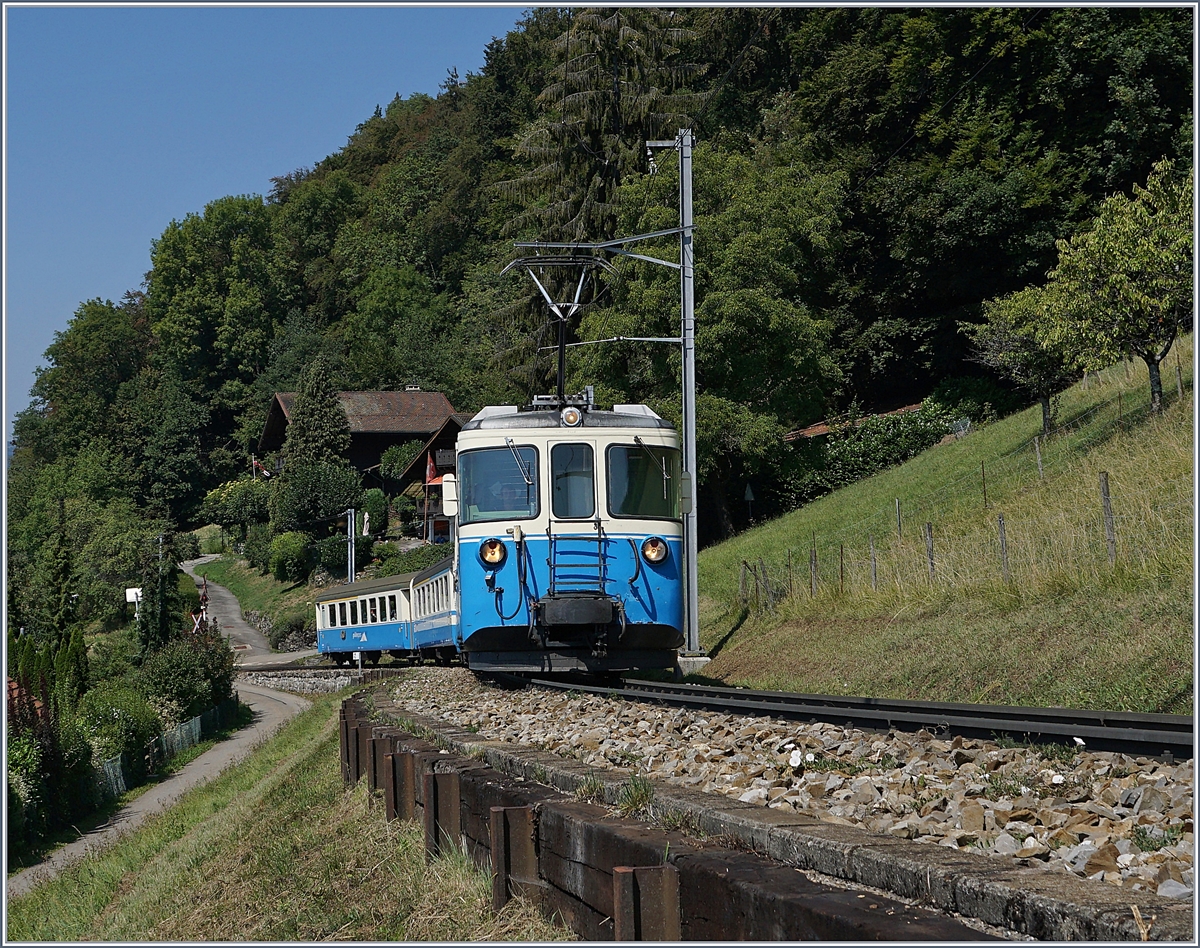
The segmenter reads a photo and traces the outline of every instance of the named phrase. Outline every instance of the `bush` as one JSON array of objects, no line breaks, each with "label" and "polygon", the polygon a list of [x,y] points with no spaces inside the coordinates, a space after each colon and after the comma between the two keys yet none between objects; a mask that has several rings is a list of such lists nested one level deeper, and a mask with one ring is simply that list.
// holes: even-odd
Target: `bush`
[{"label": "bush", "polygon": [[967,417],[976,425],[985,424],[1025,407],[1021,397],[988,378],[987,377],[953,377],[943,380],[925,402],[942,408],[951,419]]},{"label": "bush", "polygon": [[389,544],[381,545],[379,556],[380,564],[377,575],[381,577],[419,571],[444,559],[452,553],[452,547],[447,544],[426,544],[403,552]]},{"label": "bush", "polygon": [[42,756],[40,746],[31,735],[14,736],[10,727],[6,743],[7,759],[7,793],[8,797],[7,832],[9,846],[18,851],[25,849],[29,844],[39,839],[44,831],[46,815],[45,809],[46,793],[42,768]]},{"label": "bush", "polygon": [[310,553],[310,537],[304,533],[292,531],[278,535],[272,539],[270,546],[270,568],[275,579],[281,582],[301,582],[305,580],[311,568],[312,560]]},{"label": "bush", "polygon": [[156,707],[164,729],[170,729],[213,706],[212,691],[202,655],[188,640],[177,639],[145,657],[138,677],[152,705]]},{"label": "bush", "polygon": [[271,544],[271,533],[268,524],[251,524],[247,529],[245,539],[242,545],[242,554],[251,564],[263,573],[269,572],[270,566]]},{"label": "bush", "polygon": [[124,755],[128,773],[137,781],[147,775],[145,756],[147,745],[163,731],[158,716],[145,696],[128,683],[116,681],[102,683],[85,694],[78,705],[78,721],[86,734],[97,762],[119,755]]},{"label": "bush", "polygon": [[423,519],[415,501],[411,497],[402,494],[395,497],[392,502],[392,506],[397,518],[397,526],[402,534],[415,536],[420,533],[423,523]]},{"label": "bush", "polygon": [[315,633],[315,618],[310,608],[293,612],[280,616],[272,623],[268,636],[269,645],[273,649],[279,649],[287,638],[295,634],[306,640],[316,636],[308,634],[311,628]]},{"label": "bush", "polygon": [[[335,535],[319,541],[315,545],[317,562],[332,576],[338,579],[346,578],[348,556],[345,536]],[[356,536],[355,541],[355,571],[359,571],[371,562],[374,554],[375,544],[371,537]]]},{"label": "bush", "polygon": [[198,558],[201,554],[199,540],[194,534],[189,532],[176,535],[175,542],[175,552],[177,557],[181,560],[190,560]]},{"label": "bush", "polygon": [[273,531],[279,533],[296,530],[303,526],[325,521],[332,521],[349,508],[360,508],[363,494],[359,474],[347,465],[324,462],[312,463],[296,463],[289,464],[282,475],[273,482],[269,499],[270,521]]},{"label": "bush", "polygon": [[381,535],[386,532],[388,525],[388,501],[383,491],[377,488],[370,488],[363,493],[362,505],[363,511],[369,515],[369,527],[372,535]]},{"label": "bush", "polygon": [[413,440],[402,444],[389,446],[381,455],[380,472],[383,477],[396,481],[404,471],[421,452],[423,447],[423,442]]}]

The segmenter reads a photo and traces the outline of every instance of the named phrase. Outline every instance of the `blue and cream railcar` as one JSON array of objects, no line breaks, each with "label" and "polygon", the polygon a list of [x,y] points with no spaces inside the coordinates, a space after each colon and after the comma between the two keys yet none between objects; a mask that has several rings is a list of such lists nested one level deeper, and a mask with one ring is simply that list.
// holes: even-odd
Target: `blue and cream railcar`
[{"label": "blue and cream railcar", "polygon": [[614,672],[643,668],[672,668],[683,643],[682,515],[691,498],[690,484],[681,470],[679,437],[674,428],[644,405],[616,405],[612,411],[599,411],[586,404],[536,404],[527,410],[504,405],[484,409],[462,428],[457,443],[457,477],[447,476],[443,483],[444,510],[457,518],[454,569],[459,605],[457,645],[465,663],[477,670]]},{"label": "blue and cream railcar", "polygon": [[318,651],[340,665],[352,660],[357,652],[366,663],[377,663],[385,651],[397,658],[431,658],[446,662],[454,656],[457,636],[451,559],[422,571],[363,581],[334,588],[318,596],[315,601]]}]

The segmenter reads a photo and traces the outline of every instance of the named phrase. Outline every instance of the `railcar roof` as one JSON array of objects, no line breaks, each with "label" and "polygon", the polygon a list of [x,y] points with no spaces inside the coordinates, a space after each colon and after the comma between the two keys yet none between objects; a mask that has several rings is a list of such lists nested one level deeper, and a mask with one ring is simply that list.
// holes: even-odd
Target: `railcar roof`
[{"label": "railcar roof", "polygon": [[359,595],[369,594],[401,586],[407,586],[412,579],[418,573],[408,572],[384,577],[378,577],[350,584],[343,584],[329,589],[315,597],[314,602],[321,603],[327,601],[353,598]]},{"label": "railcar roof", "polygon": [[[481,418],[477,417],[463,426],[462,431],[481,430],[545,428],[561,428],[565,430],[573,430],[561,424],[559,412],[555,410],[517,411],[500,414],[494,414]],[[583,412],[582,428],[604,428],[608,427],[657,429],[674,430],[674,426],[664,419],[654,416],[620,412],[591,410]]]}]

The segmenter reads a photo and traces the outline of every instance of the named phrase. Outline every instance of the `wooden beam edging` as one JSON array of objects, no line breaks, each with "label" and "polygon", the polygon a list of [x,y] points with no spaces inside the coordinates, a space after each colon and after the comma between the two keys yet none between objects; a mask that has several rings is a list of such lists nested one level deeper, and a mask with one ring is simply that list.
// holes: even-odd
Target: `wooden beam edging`
[{"label": "wooden beam edging", "polygon": [[[856,827],[824,822],[787,810],[766,808],[653,780],[657,808],[683,814],[708,837],[733,837],[752,852],[746,858],[776,860],[790,875],[778,896],[808,880],[795,869],[810,869],[850,883],[881,889],[940,909],[1047,940],[1139,941],[1143,937],[1131,908],[1136,903],[1143,920],[1155,917],[1148,936],[1154,941],[1193,941],[1192,903],[1118,889],[1107,884],[1015,865],[1009,861],[880,835]],[[629,775],[591,768],[579,762],[529,748],[479,740],[474,733],[396,708],[383,687],[374,694],[375,716],[390,724],[406,721],[437,735],[440,747],[417,741],[437,751],[439,770],[455,758],[469,768],[523,782],[514,785],[518,796],[530,795],[538,783],[571,796],[587,780],[590,787],[602,786],[605,801],[614,804]],[[684,850],[713,846],[678,834],[652,830],[669,843],[669,855],[640,865],[669,862],[679,868],[690,858],[697,873],[702,864]],[[711,898],[692,905],[686,879],[680,897],[684,920],[683,940],[752,937],[721,932],[697,937],[696,911],[704,911]],[[541,843],[542,818],[566,808],[588,806],[570,799],[546,812],[541,800],[531,800],[539,822],[539,857],[544,875],[548,855]],[[574,929],[586,938],[612,939],[611,906],[604,928],[596,917]],[[610,812],[594,806],[592,818],[613,825]],[[764,940],[814,936],[770,934],[750,926]],[[558,906],[559,914],[571,924],[578,912]],[[827,901],[836,915],[837,898],[825,893],[815,902]],[[626,863],[611,862],[600,872],[610,875],[614,865],[639,865],[636,860]],[[588,875],[576,867],[574,881],[579,883]],[[547,909],[553,893],[544,893],[540,904]],[[965,938],[980,938],[977,932],[963,928]],[[822,926],[821,918],[795,924]],[[905,941],[921,935],[907,927]],[[490,837],[473,845],[490,847]],[[848,912],[840,930],[852,923]]]}]

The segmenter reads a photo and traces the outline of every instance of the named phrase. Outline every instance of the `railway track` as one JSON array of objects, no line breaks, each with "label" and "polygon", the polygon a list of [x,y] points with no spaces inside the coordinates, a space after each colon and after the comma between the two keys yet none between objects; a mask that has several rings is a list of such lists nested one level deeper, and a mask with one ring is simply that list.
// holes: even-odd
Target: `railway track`
[{"label": "railway track", "polygon": [[1155,757],[1169,761],[1193,758],[1194,742],[1192,716],[1064,709],[921,702],[872,698],[751,691],[744,689],[632,680],[616,685],[594,685],[578,679],[552,680],[510,676],[539,686],[742,715],[766,715],[786,719],[841,724],[871,730],[929,731],[972,738],[993,739],[1003,735],[1015,740],[1072,744],[1082,741],[1090,751],[1114,751],[1135,756]]}]

